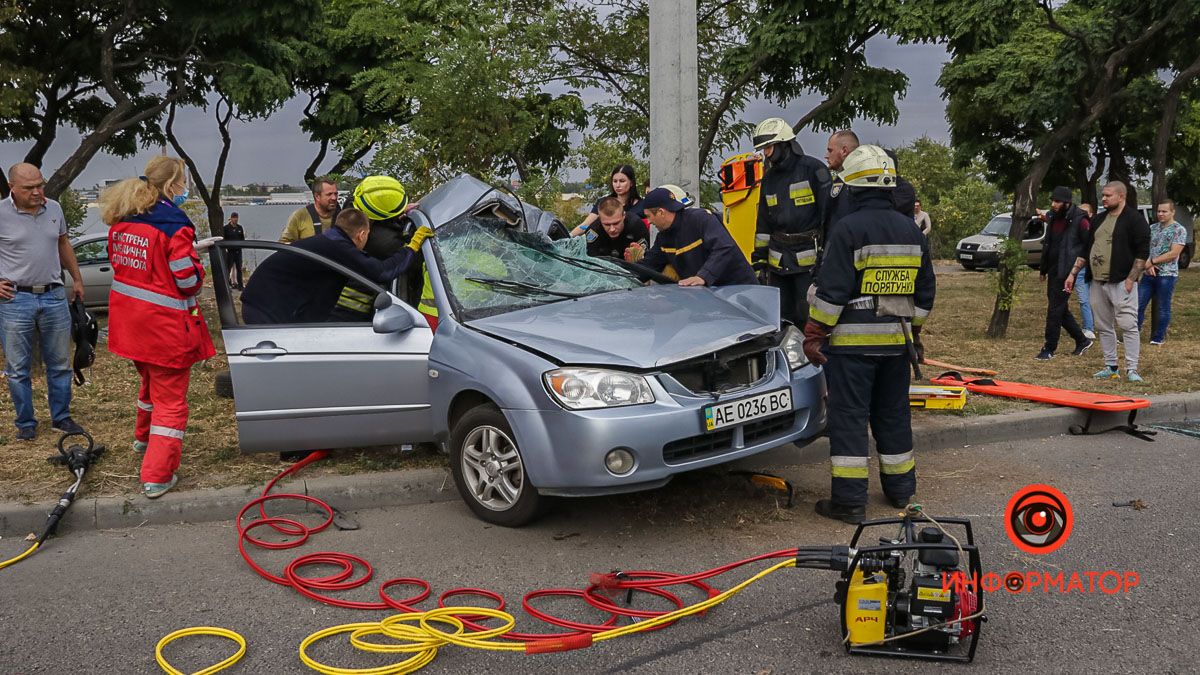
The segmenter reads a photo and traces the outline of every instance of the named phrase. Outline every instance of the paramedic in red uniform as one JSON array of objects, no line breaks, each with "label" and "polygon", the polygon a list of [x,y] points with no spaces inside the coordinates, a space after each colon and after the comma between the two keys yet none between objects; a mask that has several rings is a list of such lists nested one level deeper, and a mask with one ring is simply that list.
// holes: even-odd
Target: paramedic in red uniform
[{"label": "paramedic in red uniform", "polygon": [[214,347],[197,301],[204,277],[204,268],[196,250],[211,245],[213,239],[194,244],[194,227],[180,207],[188,196],[183,160],[157,155],[148,162],[142,177],[125,180],[105,190],[100,198],[102,218],[110,227],[108,249],[114,272],[109,301],[109,349],[114,354],[132,360],[140,376],[134,448],[144,454],[141,470],[144,494],[151,499],[163,495],[175,485],[188,414],[187,393],[191,365],[214,355]]}]

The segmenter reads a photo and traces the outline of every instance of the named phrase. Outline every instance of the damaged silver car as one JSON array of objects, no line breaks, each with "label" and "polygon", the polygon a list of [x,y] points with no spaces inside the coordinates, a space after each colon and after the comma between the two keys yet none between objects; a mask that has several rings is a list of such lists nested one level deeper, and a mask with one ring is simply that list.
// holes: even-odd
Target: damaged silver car
[{"label": "damaged silver car", "polygon": [[[448,455],[456,487],[469,508],[485,522],[517,527],[536,517],[548,496],[580,497],[654,489],[679,473],[746,457],[786,443],[802,444],[818,436],[824,425],[824,378],[803,356],[801,331],[780,322],[778,290],[766,287],[683,288],[624,261],[588,257],[583,239],[551,239],[563,230],[558,220],[468,176],[460,176],[425,195],[407,226],[429,225],[436,233],[422,245],[423,262],[387,289],[317,256],[272,242],[221,242],[214,249],[248,248],[272,255],[309,255],[376,295],[372,322],[295,325],[244,325],[219,252],[212,255],[222,331],[229,360],[242,450],[255,452],[434,442]],[[437,330],[418,309],[423,298],[436,304]]]}]

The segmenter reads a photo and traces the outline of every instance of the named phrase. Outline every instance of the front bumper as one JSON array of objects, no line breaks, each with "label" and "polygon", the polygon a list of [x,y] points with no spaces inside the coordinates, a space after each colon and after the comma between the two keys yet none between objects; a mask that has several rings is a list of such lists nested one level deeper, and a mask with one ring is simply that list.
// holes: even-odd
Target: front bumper
[{"label": "front bumper", "polygon": [[994,267],[998,265],[999,255],[999,251],[990,251],[968,250],[956,249],[956,259],[961,264],[978,267]]},{"label": "front bumper", "polygon": [[[781,362],[768,380],[752,388],[720,398],[731,401],[790,386],[794,411],[707,433],[703,420],[703,408],[717,401],[711,397],[679,394],[678,389],[656,378],[650,378],[657,400],[654,404],[588,411],[548,410],[504,410],[518,441],[530,480],[543,495],[581,496],[629,492],[654,488],[665,484],[673,475],[750,456],[789,443],[804,444],[819,435],[825,426],[825,384],[822,370],[809,364],[793,373]],[[605,454],[617,447],[628,448],[636,458],[635,470],[624,476],[614,476],[604,467]]]}]

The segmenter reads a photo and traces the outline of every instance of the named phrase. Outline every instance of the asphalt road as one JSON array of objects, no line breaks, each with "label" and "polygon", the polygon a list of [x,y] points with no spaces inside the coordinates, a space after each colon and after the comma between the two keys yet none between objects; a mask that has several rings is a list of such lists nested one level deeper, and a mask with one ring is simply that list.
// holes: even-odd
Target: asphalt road
[{"label": "asphalt road", "polygon": [[[1200,441],[1167,433],[1151,444],[1116,433],[1089,438],[1056,437],[1034,442],[965,447],[919,454],[920,494],[930,513],[973,518],[988,572],[1136,570],[1141,583],[1126,594],[992,593],[974,670],[992,672],[1183,672],[1194,670],[1200,600],[1195,485],[1200,479]],[[800,501],[792,511],[749,489],[742,480],[712,473],[689,477],[649,495],[567,502],[537,524],[517,531],[491,527],[473,519],[458,501],[356,513],[361,530],[323,532],[299,550],[256,552],[255,559],[275,572],[299,552],[338,550],[360,554],[377,566],[377,579],[415,575],[429,580],[436,593],[458,586],[483,586],[502,593],[514,607],[525,592],[539,587],[583,587],[590,573],[628,568],[693,572],[770,550],[846,542],[853,529],[814,517],[810,503],[827,489],[827,469],[811,451],[779,471],[795,481]],[[15,673],[157,673],[152,649],[160,637],[180,627],[205,624],[234,628],[249,640],[249,654],[231,673],[309,673],[295,655],[301,639],[317,629],[349,621],[378,620],[387,614],[329,608],[254,576],[236,553],[234,527],[227,523],[70,534],[0,575],[0,671]],[[597,644],[588,650],[536,656],[445,648],[424,673],[664,673],[925,672],[931,664],[847,656],[840,650],[832,595],[833,572],[782,569],[706,615],[656,632]],[[1075,525],[1067,544],[1052,554],[1037,556],[1021,553],[1006,539],[1001,516],[1008,498],[1020,487],[1038,481],[1061,488],[1074,505]],[[192,671],[219,660],[228,648],[218,640],[175,643],[167,653],[177,666]],[[335,638],[313,650],[318,657],[347,668],[379,665],[388,659],[354,654]],[[580,621],[598,620],[597,614],[571,601],[551,599],[540,606]],[[752,574],[749,566],[717,579],[723,589]],[[0,540],[0,559],[22,550],[20,541]],[[890,514],[873,484],[871,514]],[[1147,509],[1113,508],[1113,500],[1144,500]],[[372,601],[377,581],[348,595]],[[638,598],[642,607],[665,607],[662,600]],[[521,628],[534,626],[518,610]]]}]

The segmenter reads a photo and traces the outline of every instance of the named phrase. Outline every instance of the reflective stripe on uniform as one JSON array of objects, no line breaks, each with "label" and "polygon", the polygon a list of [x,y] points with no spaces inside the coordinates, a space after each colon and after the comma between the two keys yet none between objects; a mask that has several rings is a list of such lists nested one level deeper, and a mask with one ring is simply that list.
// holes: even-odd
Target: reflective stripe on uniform
[{"label": "reflective stripe on uniform", "polygon": [[830,336],[830,346],[881,346],[904,345],[906,341],[900,323],[887,323],[857,324],[840,324],[836,326]]},{"label": "reflective stripe on uniform", "polygon": [[151,403],[145,402],[138,400],[137,402],[137,406],[140,410],[149,411],[153,411],[153,406]]},{"label": "reflective stripe on uniform", "polygon": [[755,238],[755,248],[759,248],[768,247],[770,240],[770,235],[766,233],[756,233]]},{"label": "reflective stripe on uniform", "polygon": [[177,287],[182,290],[186,290],[195,287],[199,282],[199,277],[195,274],[194,274],[182,279],[176,278],[175,283]]},{"label": "reflective stripe on uniform", "polygon": [[809,317],[828,326],[836,326],[838,320],[843,309],[843,306],[833,304],[825,301],[815,296],[809,308]]},{"label": "reflective stripe on uniform", "polygon": [[795,253],[796,264],[799,266],[811,266],[815,264],[817,257],[817,252],[815,248],[813,249],[807,249]]},{"label": "reflective stripe on uniform", "polygon": [[168,265],[169,269],[173,272],[181,271],[193,267],[195,262],[189,257],[184,257],[169,261]]},{"label": "reflective stripe on uniform", "polygon": [[[146,289],[137,287],[115,280],[111,283],[111,290],[116,293],[171,309],[186,311],[190,305],[187,301]],[[194,298],[189,299],[194,302]]]},{"label": "reflective stripe on uniform", "polygon": [[361,313],[370,313],[374,301],[370,295],[357,290],[348,286],[344,286],[336,304],[349,310]]},{"label": "reflective stripe on uniform", "polygon": [[844,478],[865,479],[869,477],[868,460],[866,456],[859,457],[855,456],[831,456],[831,468],[832,476],[836,478]]},{"label": "reflective stripe on uniform", "polygon": [[782,252],[773,249],[769,251],[769,265],[772,267],[777,268],[781,267]]},{"label": "reflective stripe on uniform", "polygon": [[919,307],[914,307],[914,315],[912,319],[912,326],[921,326],[929,316],[930,310],[923,309]]},{"label": "reflective stripe on uniform", "polygon": [[911,244],[898,245],[890,244],[888,245],[866,245],[854,252],[854,264],[856,269],[860,270],[870,267],[920,267],[922,260],[921,245]]},{"label": "reflective stripe on uniform", "polygon": [[698,239],[683,247],[673,248],[664,247],[661,249],[663,253],[670,254],[680,255],[698,247],[703,244],[703,239]]},{"label": "reflective stripe on uniform", "polygon": [[879,454],[881,474],[903,474],[915,468],[915,463],[913,451],[896,454]]},{"label": "reflective stripe on uniform", "polygon": [[179,429],[156,425],[150,425],[150,435],[156,435],[179,439],[184,439],[184,431]]}]

